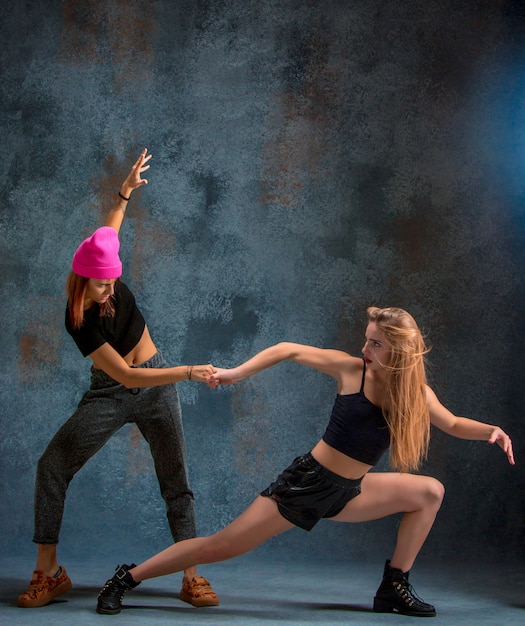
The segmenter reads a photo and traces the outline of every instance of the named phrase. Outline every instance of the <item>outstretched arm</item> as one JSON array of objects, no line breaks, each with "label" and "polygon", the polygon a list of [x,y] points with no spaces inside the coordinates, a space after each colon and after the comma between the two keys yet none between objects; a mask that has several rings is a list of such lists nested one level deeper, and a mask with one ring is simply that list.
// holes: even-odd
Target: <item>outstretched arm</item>
[{"label": "outstretched arm", "polygon": [[105,225],[114,228],[118,233],[120,229],[127,207],[129,199],[133,191],[139,187],[148,183],[146,179],[141,179],[141,174],[151,167],[146,163],[151,159],[152,155],[147,153],[146,147],[132,167],[128,175],[120,187],[119,194],[106,220]]},{"label": "outstretched arm", "polygon": [[429,410],[431,423],[441,430],[450,435],[460,438],[470,440],[481,440],[486,441],[491,444],[497,443],[506,454],[510,464],[515,465],[511,439],[500,427],[488,424],[468,418],[456,416],[441,404],[433,390],[427,387],[427,402]]},{"label": "outstretched arm", "polygon": [[340,350],[323,349],[305,345],[287,342],[282,342],[263,350],[245,362],[234,368],[228,369],[217,368],[216,373],[207,381],[210,387],[233,384],[286,360],[290,360],[315,369],[332,376],[340,381],[343,369],[348,366],[350,361],[354,362],[355,358]]},{"label": "outstretched arm", "polygon": [[202,365],[184,365],[167,368],[150,368],[130,367],[109,343],[105,343],[89,355],[95,367],[102,370],[116,381],[128,388],[139,388],[157,386],[189,380],[206,383],[211,375],[215,372],[215,368],[210,364]]}]

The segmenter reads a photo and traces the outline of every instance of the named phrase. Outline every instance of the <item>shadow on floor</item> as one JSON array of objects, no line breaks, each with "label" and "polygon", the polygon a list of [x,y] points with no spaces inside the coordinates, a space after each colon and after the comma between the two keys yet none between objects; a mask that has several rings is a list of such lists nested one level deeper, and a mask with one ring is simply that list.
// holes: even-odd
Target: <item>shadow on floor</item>
[{"label": "shadow on floor", "polygon": [[[324,625],[353,624],[360,626],[391,624],[398,626],[414,623],[414,619],[392,614],[377,614],[371,611],[373,596],[380,581],[382,564],[365,564],[351,563],[344,565],[268,562],[251,555],[232,561],[199,569],[209,579],[220,598],[220,606],[197,609],[179,600],[181,576],[177,574],[144,582],[141,586],[125,595],[123,612],[116,616],[99,616],[95,611],[97,593],[113,571],[102,571],[101,565],[79,562],[65,564],[74,586],[71,591],[41,609],[21,609],[16,606],[16,597],[26,588],[31,572],[32,563],[18,559],[0,561],[0,624],[19,626],[37,623],[41,626],[63,624],[89,626],[113,620],[115,624],[136,624],[142,626],[163,626],[172,622],[177,625],[238,626],[255,626],[263,624],[303,625],[312,624]],[[410,578],[419,595],[436,606],[438,614],[430,623],[457,626],[469,625],[522,626],[525,622],[525,576],[522,565],[479,566],[438,563],[418,566]]]}]

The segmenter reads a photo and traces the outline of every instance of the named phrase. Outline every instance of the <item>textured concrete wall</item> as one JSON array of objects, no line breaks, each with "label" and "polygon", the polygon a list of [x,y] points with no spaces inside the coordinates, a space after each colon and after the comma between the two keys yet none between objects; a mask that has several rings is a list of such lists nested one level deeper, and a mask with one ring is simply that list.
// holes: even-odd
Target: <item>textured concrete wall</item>
[{"label": "textured concrete wall", "polygon": [[[455,412],[502,424],[514,438],[518,463],[523,459],[524,288],[525,28],[521,2],[464,0],[296,0],[145,0],[139,1],[97,0],[14,2],[4,4],[1,19],[1,71],[0,248],[1,296],[0,443],[2,551],[7,554],[32,554],[32,491],[36,462],[51,436],[74,408],[88,382],[89,360],[84,360],[63,328],[64,284],[72,253],[81,239],[101,224],[130,162],[145,145],[154,153],[148,186],[134,195],[122,233],[124,277],[136,292],[154,338],[170,362],[231,365],[282,339],[359,352],[368,304],[403,306],[413,313],[432,342],[430,378],[440,398]],[[192,382],[179,385],[201,534],[218,529],[239,513],[288,461],[311,446],[323,432],[335,390],[331,379],[286,363],[236,387],[213,392]],[[70,488],[61,542],[65,552],[120,558],[133,547],[135,560],[167,544],[169,537],[149,452],[134,427],[124,429],[78,474]],[[448,496],[423,554],[450,557],[461,551],[472,558],[523,555],[523,469],[509,467],[502,452],[483,443],[456,441],[436,432],[425,471],[445,482]],[[263,547],[287,555],[390,555],[397,519],[350,527],[325,523],[310,535],[295,530]]]}]

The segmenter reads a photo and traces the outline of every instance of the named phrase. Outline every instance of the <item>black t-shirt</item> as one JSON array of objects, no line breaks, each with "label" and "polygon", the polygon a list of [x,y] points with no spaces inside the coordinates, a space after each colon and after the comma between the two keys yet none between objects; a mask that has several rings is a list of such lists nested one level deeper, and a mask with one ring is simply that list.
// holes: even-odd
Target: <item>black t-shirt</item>
[{"label": "black t-shirt", "polygon": [[115,316],[99,316],[99,306],[96,304],[84,312],[84,320],[82,326],[78,329],[73,329],[70,319],[69,307],[66,307],[65,320],[66,330],[73,338],[84,358],[107,342],[124,358],[138,343],[143,333],[145,326],[145,321],[136,304],[135,297],[123,282],[119,281],[115,284],[114,298],[115,302]]}]

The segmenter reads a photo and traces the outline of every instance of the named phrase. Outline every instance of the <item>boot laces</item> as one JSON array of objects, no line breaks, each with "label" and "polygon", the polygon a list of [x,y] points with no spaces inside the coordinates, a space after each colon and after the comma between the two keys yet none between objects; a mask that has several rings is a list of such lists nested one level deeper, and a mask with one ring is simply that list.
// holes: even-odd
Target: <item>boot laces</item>
[{"label": "boot laces", "polygon": [[395,587],[400,597],[407,606],[411,607],[414,605],[425,606],[426,604],[417,594],[411,584],[406,580],[396,583]]},{"label": "boot laces", "polygon": [[106,583],[102,589],[99,594],[99,598],[103,597],[108,600],[109,598],[118,600],[120,604],[127,590],[115,583],[114,579],[109,579]]}]

